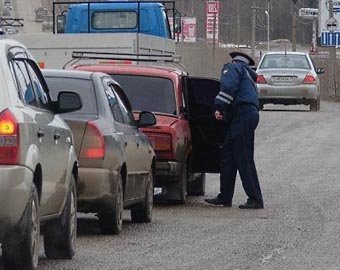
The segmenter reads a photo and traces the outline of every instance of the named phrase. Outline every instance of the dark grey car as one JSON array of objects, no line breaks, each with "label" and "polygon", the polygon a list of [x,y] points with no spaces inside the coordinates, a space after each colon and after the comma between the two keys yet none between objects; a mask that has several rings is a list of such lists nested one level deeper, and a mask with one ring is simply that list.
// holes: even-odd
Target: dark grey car
[{"label": "dark grey car", "polygon": [[141,112],[137,122],[134,118],[129,101],[121,88],[109,75],[102,73],[62,70],[44,70],[43,73],[53,96],[57,96],[60,90],[71,90],[78,93],[83,101],[83,108],[79,111],[63,115],[63,117],[70,126],[74,136],[76,149],[79,159],[79,180],[77,188],[78,194],[78,211],[97,213],[102,233],[117,234],[121,231],[123,207],[131,210],[132,221],[139,222],[150,222],[152,217],[153,197],[153,179],[155,167],[155,154],[147,136],[140,131],[139,127],[154,125],[156,121],[154,115],[149,112]]}]

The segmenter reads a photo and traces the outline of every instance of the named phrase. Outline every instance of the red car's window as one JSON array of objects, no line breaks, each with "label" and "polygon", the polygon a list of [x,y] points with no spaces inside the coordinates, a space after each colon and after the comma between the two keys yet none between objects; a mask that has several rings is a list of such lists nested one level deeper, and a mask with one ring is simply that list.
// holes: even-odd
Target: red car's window
[{"label": "red car's window", "polygon": [[169,114],[176,114],[176,102],[174,88],[173,84],[171,80],[165,78],[134,75],[111,75],[122,87],[127,96],[130,101],[133,110],[142,111],[146,110],[148,111],[164,113]]}]

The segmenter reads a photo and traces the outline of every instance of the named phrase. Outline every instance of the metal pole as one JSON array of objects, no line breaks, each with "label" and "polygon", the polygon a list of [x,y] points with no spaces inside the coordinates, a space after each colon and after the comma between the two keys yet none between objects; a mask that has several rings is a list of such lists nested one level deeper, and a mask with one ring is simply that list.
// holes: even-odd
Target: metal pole
[{"label": "metal pole", "polygon": [[55,30],[56,26],[56,22],[55,9],[55,2],[53,2],[53,7],[52,11],[53,17],[53,33],[54,35],[56,31]]},{"label": "metal pole", "polygon": [[[335,97],[337,96],[336,89],[336,80],[335,76],[336,74],[335,70],[336,64],[336,47],[334,46],[330,46],[329,49],[329,88],[328,86],[329,92],[329,96],[330,96],[334,95]],[[334,17],[333,8],[333,0],[328,0],[329,8],[329,18],[333,18]]]},{"label": "metal pole", "polygon": [[213,30],[213,60],[215,60],[215,51],[216,47],[215,49],[216,43],[215,45],[216,33],[216,14],[214,14]]},{"label": "metal pole", "polygon": [[241,26],[240,17],[240,1],[237,1],[237,26],[236,30],[237,34],[236,32],[237,37],[236,37],[237,39],[237,43],[239,47],[240,44],[240,30],[241,32],[240,27],[241,29],[240,24]]},{"label": "metal pole", "polygon": [[269,13],[266,9],[265,13],[267,16],[267,50],[269,53],[270,49],[270,18]]},{"label": "metal pole", "polygon": [[317,42],[316,38],[317,32],[316,34],[317,29],[316,24],[317,26],[317,20],[315,19],[313,19],[313,26],[312,41],[312,52],[314,52],[315,54],[317,46]]},{"label": "metal pole", "polygon": [[292,11],[292,51],[295,52],[296,50],[296,26],[297,28],[296,23],[296,11],[295,13],[296,7],[296,1],[298,0],[293,0]]},{"label": "metal pole", "polygon": [[255,51],[256,35],[256,10],[255,1],[253,1],[252,12],[252,31],[251,48],[251,54],[252,58],[255,58]]}]

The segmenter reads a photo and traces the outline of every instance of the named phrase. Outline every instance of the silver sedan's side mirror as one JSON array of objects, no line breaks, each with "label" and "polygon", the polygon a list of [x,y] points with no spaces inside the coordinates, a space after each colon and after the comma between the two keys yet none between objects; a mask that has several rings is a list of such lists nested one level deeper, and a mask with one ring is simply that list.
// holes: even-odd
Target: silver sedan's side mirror
[{"label": "silver sedan's side mirror", "polygon": [[324,74],[325,73],[324,68],[317,68],[317,69],[316,73],[319,74]]}]

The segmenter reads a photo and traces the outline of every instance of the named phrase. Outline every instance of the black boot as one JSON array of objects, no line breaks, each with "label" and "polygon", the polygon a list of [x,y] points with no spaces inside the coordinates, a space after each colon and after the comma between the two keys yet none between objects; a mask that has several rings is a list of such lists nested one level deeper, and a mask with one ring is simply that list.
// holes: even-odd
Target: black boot
[{"label": "black boot", "polygon": [[219,196],[209,199],[205,199],[205,202],[215,205],[221,205],[225,207],[231,207],[232,205],[232,203],[230,202],[228,202],[221,200]]},{"label": "black boot", "polygon": [[239,208],[242,209],[262,209],[264,208],[263,203],[264,202],[258,202],[253,200],[249,200],[244,204],[239,205]]}]

